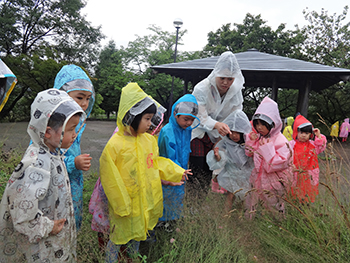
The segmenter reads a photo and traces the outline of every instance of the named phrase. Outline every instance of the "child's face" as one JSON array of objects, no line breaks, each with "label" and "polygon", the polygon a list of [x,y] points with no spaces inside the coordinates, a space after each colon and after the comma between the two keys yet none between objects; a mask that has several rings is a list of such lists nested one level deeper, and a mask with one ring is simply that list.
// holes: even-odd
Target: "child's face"
[{"label": "child's face", "polygon": [[216,85],[218,90],[220,94],[221,95],[225,94],[228,90],[234,81],[234,78],[220,77],[216,77]]},{"label": "child's face", "polygon": [[72,97],[80,106],[85,112],[88,107],[89,103],[92,93],[88,91],[79,90],[75,90],[68,93],[70,97]]},{"label": "child's face", "polygon": [[298,131],[297,138],[300,142],[306,142],[310,139],[311,135],[311,133],[307,132]]},{"label": "child's face", "polygon": [[257,123],[254,128],[255,128],[257,132],[263,136],[264,136],[268,135],[269,131],[269,129],[264,125],[263,124],[260,120],[257,120]]},{"label": "child's face", "polygon": [[154,114],[148,113],[147,113],[143,115],[140,121],[138,128],[137,133],[144,133],[148,131],[151,125],[151,120]]},{"label": "child's face", "polygon": [[229,134],[229,138],[233,141],[237,143],[240,141],[240,133],[235,131],[231,131],[231,134]]},{"label": "child's face", "polygon": [[195,118],[191,116],[185,115],[179,115],[175,116],[175,117],[178,124],[182,129],[186,129],[193,124],[193,122]]},{"label": "child's face", "polygon": [[70,147],[73,143],[76,137],[76,133],[75,130],[77,126],[79,123],[80,117],[79,115],[75,115],[69,119],[66,125],[64,135],[62,142],[61,147],[66,149]]}]

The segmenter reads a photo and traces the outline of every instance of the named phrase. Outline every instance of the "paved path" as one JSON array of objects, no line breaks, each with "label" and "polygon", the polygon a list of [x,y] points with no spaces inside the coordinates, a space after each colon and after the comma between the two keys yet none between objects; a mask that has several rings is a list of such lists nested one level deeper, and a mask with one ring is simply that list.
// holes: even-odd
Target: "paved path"
[{"label": "paved path", "polygon": [[[99,158],[107,142],[111,136],[116,126],[116,121],[87,121],[87,125],[83,134],[81,143],[82,153],[89,153],[93,157],[92,162],[92,166],[90,171],[98,171],[99,163]],[[17,123],[0,123],[0,144],[4,143],[3,150],[6,151],[12,149],[18,149],[24,151],[28,146],[30,140],[27,130],[28,122],[19,122]]]}]

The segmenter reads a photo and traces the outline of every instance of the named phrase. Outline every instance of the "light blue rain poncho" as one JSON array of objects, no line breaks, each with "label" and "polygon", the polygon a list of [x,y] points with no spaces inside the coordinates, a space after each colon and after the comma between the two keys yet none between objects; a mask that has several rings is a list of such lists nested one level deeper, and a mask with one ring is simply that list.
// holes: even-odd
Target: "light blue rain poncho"
[{"label": "light blue rain poncho", "polygon": [[[198,104],[196,98],[190,94],[186,94],[179,99],[172,107],[171,115],[168,123],[160,131],[158,142],[160,156],[162,156],[170,159],[183,168],[187,170],[190,151],[191,153],[190,145],[192,129],[196,128],[199,124],[199,119],[197,118],[198,110]],[[172,186],[164,184],[162,185],[163,193],[163,203],[164,207],[163,212],[163,216],[159,221],[165,221],[174,220],[180,218],[182,210],[185,191],[185,184],[178,186]],[[181,128],[178,124],[174,115],[187,115],[195,118],[194,124],[186,129]]]},{"label": "light blue rain poncho", "polygon": [[[78,135],[71,147],[66,151],[64,161],[67,168],[68,173],[71,185],[71,189],[77,230],[79,230],[82,222],[83,204],[83,171],[76,169],[74,160],[76,156],[80,156],[81,152],[80,144],[82,135],[86,125],[85,123],[80,123],[77,128]],[[69,92],[79,90],[91,92],[92,96],[91,96],[87,110],[85,112],[88,118],[90,114],[94,105],[95,95],[94,89],[91,81],[85,72],[79,67],[75,65],[71,64],[62,67],[62,69],[58,73],[55,79],[54,88],[66,91],[69,95]]]},{"label": "light blue rain poncho", "polygon": [[[207,154],[206,159],[209,166],[210,170],[216,170],[220,169],[217,179],[220,186],[239,197],[242,201],[246,193],[250,188],[249,181],[251,173],[254,167],[253,159],[245,154],[245,147],[244,143],[236,143],[227,136],[226,136],[215,146],[219,148],[219,153],[221,157],[220,161],[215,160],[214,151],[212,150]],[[244,134],[250,133],[252,129],[248,118],[244,112],[240,110],[236,110],[229,115],[223,122],[229,126],[230,130]]]}]

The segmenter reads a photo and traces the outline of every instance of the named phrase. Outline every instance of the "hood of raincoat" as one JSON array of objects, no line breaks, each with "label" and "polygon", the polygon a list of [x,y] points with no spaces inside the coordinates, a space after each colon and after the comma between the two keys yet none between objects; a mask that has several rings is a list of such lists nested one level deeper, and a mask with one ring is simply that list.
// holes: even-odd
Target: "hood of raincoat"
[{"label": "hood of raincoat", "polygon": [[130,130],[130,125],[136,116],[141,113],[146,109],[153,104],[155,104],[153,99],[148,96],[139,86],[137,83],[130,83],[122,89],[122,91],[118,110],[117,119],[118,133],[122,134],[126,131],[131,134]]},{"label": "hood of raincoat", "polygon": [[167,110],[150,96],[148,97],[152,98],[157,107],[157,110],[153,117],[152,116],[150,130],[152,131],[151,134],[153,136],[159,127],[163,122],[164,118],[164,114],[165,114]]},{"label": "hood of raincoat", "polygon": [[31,106],[31,118],[28,127],[27,131],[31,138],[34,147],[42,147],[48,149],[44,142],[44,137],[50,116],[55,112],[64,115],[65,120],[62,127],[61,142],[64,135],[64,129],[67,121],[75,114],[81,111],[82,115],[81,119],[84,119],[86,115],[78,104],[64,91],[60,91],[56,89],[49,89],[38,93],[34,101]]},{"label": "hood of raincoat", "polygon": [[6,80],[5,85],[0,87],[0,112],[6,103],[8,99],[10,94],[14,88],[17,82],[17,78],[16,77],[3,61],[0,58],[0,79],[6,78]]},{"label": "hood of raincoat", "polygon": [[172,107],[172,113],[169,119],[169,122],[175,127],[182,129],[178,124],[176,120],[175,116],[181,115],[185,115],[190,116],[195,118],[194,124],[191,126],[187,127],[186,131],[187,130],[191,130],[195,128],[200,124],[200,120],[197,116],[198,112],[198,104],[196,98],[191,94],[185,94],[185,95],[178,99]]},{"label": "hood of raincoat", "polygon": [[[297,139],[298,131],[298,127],[303,124],[306,123],[310,123],[311,125],[313,124],[304,117],[305,116],[299,115],[298,115],[295,120],[293,126],[293,139],[295,140]],[[311,139],[313,136],[312,134]]]},{"label": "hood of raincoat", "polygon": [[282,126],[282,120],[281,120],[279,112],[277,103],[268,97],[265,97],[260,104],[257,109],[254,115],[258,114],[262,114],[268,117],[274,122],[274,126],[271,130],[268,136],[272,137],[280,133]]},{"label": "hood of raincoat", "polygon": [[347,118],[345,119],[344,120],[345,123],[349,123],[349,118]]},{"label": "hood of raincoat", "polygon": [[95,92],[91,81],[87,74],[83,71],[80,67],[73,64],[63,66],[56,76],[54,84],[54,88],[66,91],[67,93],[78,90],[91,92],[91,96],[90,98],[88,107],[85,112],[88,118],[92,110],[94,104],[95,98]]},{"label": "hood of raincoat", "polygon": [[239,92],[240,92],[243,86],[244,82],[244,78],[241,72],[239,65],[235,56],[232,52],[229,51],[222,53],[217,62],[212,72],[208,77],[211,85],[217,88],[216,83],[216,77],[235,78],[231,86],[227,92],[225,100],[229,99]]},{"label": "hood of raincoat", "polygon": [[287,126],[291,126],[293,124],[294,120],[294,118],[292,117],[288,117],[287,120]]}]

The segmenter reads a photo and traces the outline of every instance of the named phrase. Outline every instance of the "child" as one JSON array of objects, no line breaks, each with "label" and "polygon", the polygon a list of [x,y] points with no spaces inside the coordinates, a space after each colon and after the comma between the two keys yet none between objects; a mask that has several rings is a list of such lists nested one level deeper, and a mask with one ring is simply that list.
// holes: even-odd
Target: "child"
[{"label": "child", "polygon": [[[90,169],[92,156],[91,158],[89,154],[81,154],[80,144],[82,135],[86,125],[85,123],[80,123],[77,127],[77,132],[79,131],[76,139],[73,144],[66,153],[64,161],[66,165],[70,181],[73,201],[75,218],[77,230],[79,230],[82,224],[83,204],[83,171],[87,171]],[[73,98],[81,107],[85,112],[88,118],[92,110],[94,103],[95,92],[91,81],[85,72],[78,66],[71,64],[63,67],[58,73],[55,79],[54,88],[62,90],[67,92],[69,96]]]},{"label": "child", "polygon": [[[191,94],[187,94],[178,99],[177,101],[172,107],[172,113],[169,119],[169,123],[162,128],[159,135],[158,143],[160,156],[162,156],[170,159],[186,170],[188,167],[189,156],[191,151],[190,147],[192,128],[191,126],[196,118],[198,121],[196,128],[199,124],[199,119],[197,118],[198,110],[198,105],[195,97]],[[166,181],[162,181],[162,185],[164,205],[163,216],[159,221],[170,221],[179,219],[181,215],[183,207],[183,201],[185,193],[185,184],[181,183],[174,183]]]},{"label": "child", "polygon": [[[325,136],[321,134],[319,129],[313,127],[311,123],[306,118],[299,114],[295,120],[293,127],[293,136],[294,140],[289,142],[290,146],[293,151],[294,177],[294,184],[291,190],[292,196],[300,200],[300,202],[314,202],[315,198],[318,194],[319,174],[319,168],[317,155],[325,150],[327,141]],[[316,138],[313,140],[309,140],[314,137]]]},{"label": "child", "polygon": [[250,180],[253,189],[250,193],[246,200],[246,204],[248,208],[248,212],[254,212],[259,201],[262,201],[265,208],[269,209],[274,208],[272,211],[284,212],[284,204],[282,198],[290,189],[291,179],[291,169],[292,153],[289,147],[288,141],[281,132],[282,122],[279,113],[277,103],[266,96],[257,109],[253,117],[253,125],[258,134],[252,131],[246,138],[246,155],[253,157],[255,167],[252,172]]},{"label": "child", "polygon": [[75,129],[84,113],[78,104],[64,92],[52,89],[39,92],[31,107],[31,118],[28,128],[28,132],[33,142],[28,148],[23,158],[9,179],[1,201],[0,214],[0,242],[1,246],[0,259],[6,262],[67,262],[76,261],[76,233],[74,217],[74,212],[68,175],[65,166],[60,148],[69,148],[76,137]]},{"label": "child", "polygon": [[330,135],[332,138],[332,140],[336,140],[334,139],[337,138],[339,134],[339,121],[335,122],[331,127],[331,130]]},{"label": "child", "polygon": [[100,160],[100,176],[102,185],[108,200],[109,209],[110,237],[106,250],[107,262],[115,262],[121,245],[128,244],[134,252],[138,252],[139,241],[147,239],[147,230],[152,230],[162,215],[163,205],[161,185],[161,178],[169,181],[180,182],[183,175],[190,174],[188,170],[183,169],[168,159],[158,156],[158,147],[155,138],[146,132],[150,128],[152,118],[156,111],[156,107],[153,100],[147,96],[136,83],[129,83],[122,91],[117,117],[118,131],[108,142],[103,151]]},{"label": "child", "polygon": [[238,196],[240,200],[243,200],[246,193],[250,188],[249,181],[250,175],[254,167],[253,160],[245,154],[244,139],[244,134],[247,134],[251,132],[251,125],[248,118],[244,112],[240,110],[236,110],[229,115],[223,122],[227,124],[230,129],[231,133],[226,136],[218,143],[214,149],[209,152],[206,158],[209,166],[211,170],[223,168],[217,177],[217,181],[219,185],[228,191],[225,204],[225,210],[227,214],[232,208],[233,202],[236,196]]},{"label": "child", "polygon": [[349,118],[346,118],[342,124],[340,128],[339,138],[340,137],[342,138],[342,142],[346,142],[349,132],[350,126],[349,122]]},{"label": "child", "polygon": [[283,134],[287,139],[289,141],[293,140],[293,130],[292,126],[294,121],[294,118],[291,116],[287,118],[287,126],[284,128],[283,133]]}]

